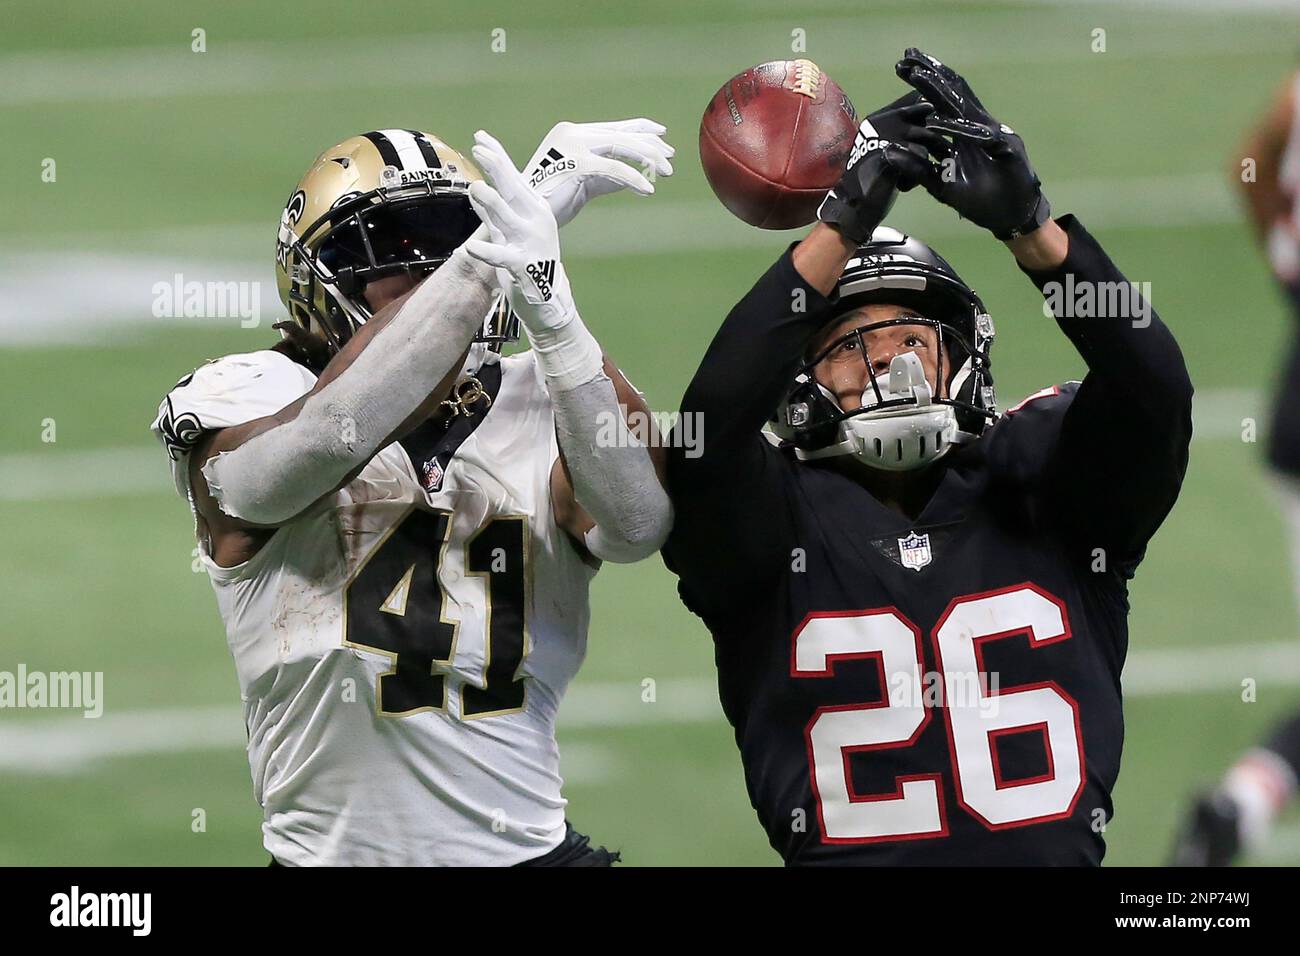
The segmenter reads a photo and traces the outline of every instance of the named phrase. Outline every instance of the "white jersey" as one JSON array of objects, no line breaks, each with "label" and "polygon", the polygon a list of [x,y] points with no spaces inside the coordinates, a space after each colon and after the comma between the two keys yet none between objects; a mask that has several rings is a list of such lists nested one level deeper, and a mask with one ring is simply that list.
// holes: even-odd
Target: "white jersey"
[{"label": "white jersey", "polygon": [[[594,573],[554,521],[549,477],[558,453],[551,404],[531,352],[488,365],[479,374],[489,389],[500,378],[491,406],[471,432],[466,419],[437,434],[425,425],[427,445],[413,459],[399,443],[383,448],[345,488],[277,530],[253,558],[234,568],[220,568],[203,552],[238,672],[255,794],[265,811],[264,844],[276,859],[287,864],[510,865],[541,856],[559,844],[566,828],[554,722],[559,702],[583,659],[589,619],[588,586]],[[280,410],[312,387],[313,375],[276,351],[222,358],[200,368],[169,394],[153,427],[170,451],[178,489],[188,495],[186,454],[202,432]]]}]

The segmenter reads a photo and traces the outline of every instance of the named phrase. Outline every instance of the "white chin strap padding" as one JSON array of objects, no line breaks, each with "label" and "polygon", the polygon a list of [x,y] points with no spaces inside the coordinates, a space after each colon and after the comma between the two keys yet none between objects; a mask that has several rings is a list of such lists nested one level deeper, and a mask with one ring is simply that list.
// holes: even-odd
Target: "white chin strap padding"
[{"label": "white chin strap padding", "polygon": [[847,419],[841,424],[841,453],[851,454],[872,467],[892,471],[906,471],[918,468],[936,461],[948,452],[957,438],[956,414],[950,406],[931,406],[882,413],[880,417],[864,416]]}]

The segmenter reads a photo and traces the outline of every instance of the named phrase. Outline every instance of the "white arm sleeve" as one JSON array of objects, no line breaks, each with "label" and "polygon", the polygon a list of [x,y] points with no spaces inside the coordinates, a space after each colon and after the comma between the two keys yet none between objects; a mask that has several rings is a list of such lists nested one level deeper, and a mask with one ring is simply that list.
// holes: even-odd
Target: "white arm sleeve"
[{"label": "white arm sleeve", "polygon": [[[575,311],[563,326],[530,334],[552,400],[558,442],[570,474],[578,504],[593,518],[596,526],[583,536],[587,549],[598,558],[618,563],[633,563],[655,554],[666,540],[672,525],[672,505],[658,478],[647,448],[628,431],[612,380],[603,373],[600,348]],[[586,360],[572,358],[586,354]],[[586,374],[574,374],[583,367]]]},{"label": "white arm sleeve", "polygon": [[496,286],[494,270],[458,250],[414,291],[391,321],[376,334],[345,371],[307,400],[297,417],[256,436],[232,451],[217,453],[202,469],[210,491],[224,513],[255,524],[276,525],[295,517],[340,484],[352,470],[370,460],[387,437],[427,399],[436,384],[450,372],[488,313]]}]

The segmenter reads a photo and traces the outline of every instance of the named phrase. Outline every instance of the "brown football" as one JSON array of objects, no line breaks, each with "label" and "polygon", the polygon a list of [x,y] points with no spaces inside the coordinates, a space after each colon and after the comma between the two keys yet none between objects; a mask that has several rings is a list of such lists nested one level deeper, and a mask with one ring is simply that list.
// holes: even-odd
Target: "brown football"
[{"label": "brown football", "polygon": [[732,78],[713,96],[702,117],[699,138],[700,159],[710,186],[726,208],[746,223],[765,229],[792,229],[812,222],[824,194],[839,180],[858,126],[855,108],[839,86],[809,59],[762,63]]}]

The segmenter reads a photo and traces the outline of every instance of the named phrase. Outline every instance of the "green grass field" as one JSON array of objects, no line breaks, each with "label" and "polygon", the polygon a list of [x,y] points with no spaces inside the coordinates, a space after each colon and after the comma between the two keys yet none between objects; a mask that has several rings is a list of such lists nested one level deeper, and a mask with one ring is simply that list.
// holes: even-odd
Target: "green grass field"
[{"label": "green grass field", "polygon": [[[587,321],[657,410],[673,409],[722,315],[790,239],[741,226],[714,201],[700,171],[694,140],[702,106],[728,76],[757,61],[791,56],[792,30],[865,112],[903,92],[891,66],[906,45],[920,45],[964,71],[989,108],[1023,135],[1057,212],[1075,211],[1134,280],[1151,282],[1153,301],[1182,342],[1197,388],[1197,435],[1184,494],[1133,584],[1127,744],[1107,862],[1159,864],[1186,799],[1300,699],[1300,653],[1286,552],[1260,445],[1241,440],[1242,418],[1262,420],[1290,321],[1236,208],[1227,178],[1234,145],[1296,59],[1300,17],[1262,11],[1226,14],[1214,4],[871,3],[834,0],[651,4],[385,2],[83,3],[9,0],[0,32],[0,224],[0,511],[3,515],[0,669],[104,671],[106,713],[99,723],[66,714],[0,711],[0,864],[259,864],[265,861],[241,738],[237,686],[208,581],[191,570],[192,536],[186,506],[168,490],[165,459],[147,432],[159,399],[178,377],[209,357],[267,346],[280,315],[271,278],[272,243],[281,203],[317,151],[361,129],[419,126],[463,145],[480,126],[496,133],[521,163],[554,121],[650,115],[668,124],[679,171],[649,201],[617,196],[592,207],[566,234],[570,272]],[[708,634],[677,602],[672,578],[657,559],[603,571],[594,587],[590,652],[561,731],[572,820],[637,864],[774,864],[748,803],[731,734],[708,690],[714,672]],[[922,196],[905,196],[890,222],[931,239],[985,299],[999,324],[995,363],[1003,406],[1042,386],[1080,376],[1083,367],[1001,245]],[[262,279],[261,321],[150,318],[151,286],[183,270],[191,277]],[[1300,818],[1292,814],[1262,862],[1300,864]],[[657,681],[658,704],[639,703],[644,679]],[[1240,701],[1244,678],[1258,680],[1258,702]],[[190,51],[194,29],[206,30],[206,53]],[[56,161],[56,182],[42,181],[45,160]],[[191,832],[194,810],[206,813],[206,830]],[[1106,52],[1093,52],[1095,29],[1105,30]]]}]

